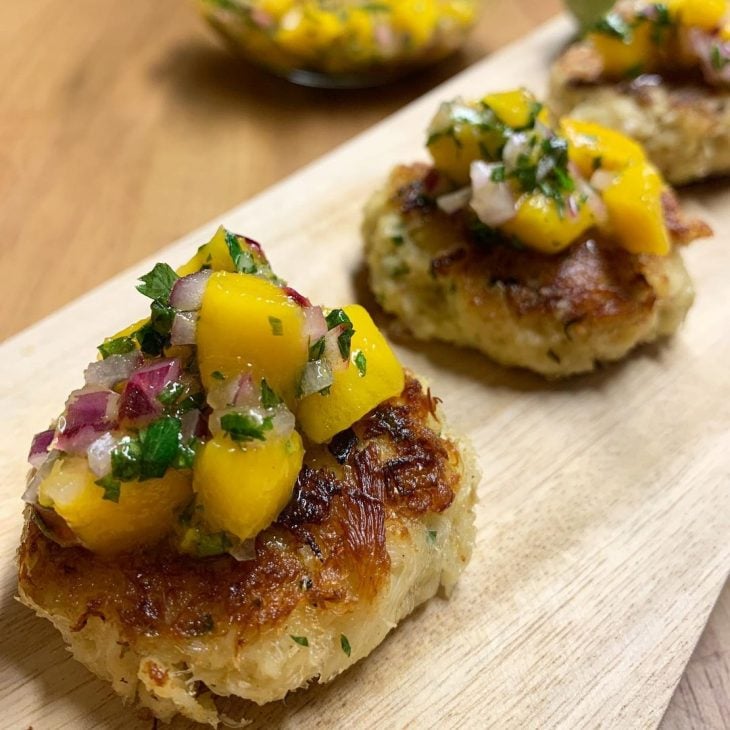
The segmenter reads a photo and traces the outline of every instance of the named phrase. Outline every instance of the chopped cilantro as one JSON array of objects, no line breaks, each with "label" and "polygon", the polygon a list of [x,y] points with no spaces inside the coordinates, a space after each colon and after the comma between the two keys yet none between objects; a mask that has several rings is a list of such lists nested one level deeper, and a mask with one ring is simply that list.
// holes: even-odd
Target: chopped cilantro
[{"label": "chopped cilantro", "polygon": [[281,319],[273,316],[269,316],[268,319],[271,329],[273,336],[283,336],[283,324]]},{"label": "chopped cilantro", "polygon": [[200,557],[206,557],[218,555],[224,553],[232,546],[232,542],[226,533],[222,532],[210,534],[200,531],[195,546],[195,553]]},{"label": "chopped cilantro", "polygon": [[506,181],[506,169],[504,164],[501,164],[494,167],[490,176],[492,181],[498,183]]},{"label": "chopped cilantro", "polygon": [[138,342],[143,353],[152,356],[158,356],[162,354],[168,340],[167,336],[157,332],[151,323],[147,323],[140,328],[134,335]]},{"label": "chopped cilantro", "polygon": [[341,309],[334,309],[326,315],[326,319],[328,330],[334,329],[336,327],[342,325],[344,329],[338,337],[338,348],[343,359],[348,359],[350,355],[352,337],[355,331],[351,321],[345,312]]},{"label": "chopped cilantro", "polygon": [[717,71],[721,71],[730,63],[730,59],[723,51],[723,50],[719,44],[714,44],[711,49],[710,54],[710,59],[713,69]]},{"label": "chopped cilantro", "polygon": [[366,357],[362,351],[358,351],[354,359],[355,364],[358,370],[360,377],[365,377],[367,370],[367,361]]},{"label": "chopped cilantro", "polygon": [[264,408],[274,408],[282,402],[281,398],[276,393],[268,384],[266,380],[262,378],[261,383],[261,403]]},{"label": "chopped cilantro", "polygon": [[108,475],[96,481],[95,484],[103,488],[104,492],[103,498],[101,499],[118,503],[120,495],[120,489],[121,485],[119,480],[115,479],[112,475]]},{"label": "chopped cilantro", "polygon": [[616,38],[627,44],[630,43],[633,37],[633,31],[632,27],[620,14],[613,12],[609,12],[593,26],[593,30],[598,33],[611,37]]},{"label": "chopped cilantro", "polygon": [[351,656],[351,646],[349,641],[346,635],[342,634],[340,636],[340,645],[343,652],[349,657]]},{"label": "chopped cilantro", "polygon": [[157,263],[152,270],[139,278],[143,283],[137,286],[137,291],[150,298],[162,302],[168,302],[172,288],[179,277],[171,267],[165,263]]},{"label": "chopped cilantro", "polygon": [[134,351],[136,347],[133,337],[128,336],[124,336],[108,340],[103,343],[97,348],[101,354],[103,359],[105,359],[111,355],[124,354]]},{"label": "chopped cilantro", "polygon": [[308,360],[311,362],[321,359],[324,353],[325,347],[325,338],[321,337],[309,346],[309,353]]},{"label": "chopped cilantro", "polygon": [[123,436],[111,451],[111,461],[112,469],[111,473],[114,479],[122,481],[132,481],[138,479],[140,474],[140,465],[142,450],[140,440],[134,436]]},{"label": "chopped cilantro", "polygon": [[238,273],[256,274],[258,270],[252,254],[247,248],[242,248],[237,235],[227,230],[225,232],[225,242],[235,268]]},{"label": "chopped cilantro", "polygon": [[216,370],[211,372],[211,376],[212,378],[220,381],[225,380],[225,378],[224,374],[220,371]]},{"label": "chopped cilantro", "polygon": [[181,470],[192,469],[194,462],[197,448],[201,442],[196,437],[192,437],[187,443],[180,443],[179,446],[178,451],[172,463],[173,467]]},{"label": "chopped cilantro", "polygon": [[592,165],[593,170],[596,171],[602,168],[603,163],[603,159],[602,155],[597,157],[593,158]]},{"label": "chopped cilantro", "polygon": [[436,530],[429,529],[427,532],[427,541],[430,545],[434,545],[436,543],[437,539],[437,534],[438,534]]},{"label": "chopped cilantro", "polygon": [[185,385],[179,381],[172,381],[163,387],[163,389],[157,394],[157,399],[162,405],[166,406],[174,404],[185,390]]},{"label": "chopped cilantro", "polygon": [[290,638],[296,643],[301,646],[305,647],[309,646],[308,638],[304,636],[300,636],[290,635]]},{"label": "chopped cilantro", "polygon": [[231,412],[223,415],[220,420],[221,427],[233,441],[240,442],[244,442],[256,440],[264,441],[266,438],[265,433],[273,429],[273,419],[269,416],[261,418],[251,413]]},{"label": "chopped cilantro", "polygon": [[139,463],[139,479],[142,480],[162,477],[178,456],[180,444],[180,435],[181,423],[179,419],[167,415],[151,423],[148,428],[139,433],[139,437],[141,444],[141,457]]}]

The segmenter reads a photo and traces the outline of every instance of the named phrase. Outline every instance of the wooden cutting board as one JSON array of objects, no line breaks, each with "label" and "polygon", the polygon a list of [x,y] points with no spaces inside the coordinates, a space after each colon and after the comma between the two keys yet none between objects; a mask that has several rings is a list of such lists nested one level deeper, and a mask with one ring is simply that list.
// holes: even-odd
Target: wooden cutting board
[{"label": "wooden cutting board", "polygon": [[[312,728],[433,726],[455,728],[654,727],[661,717],[727,575],[730,558],[730,308],[726,282],[730,266],[730,194],[719,185],[692,189],[683,198],[715,227],[718,238],[691,246],[685,256],[699,295],[682,332],[668,344],[643,349],[623,363],[566,383],[548,384],[531,374],[500,369],[474,353],[439,345],[397,343],[402,361],[430,378],[454,427],[473,438],[484,474],[477,511],[478,538],[473,558],[450,602],[437,597],[409,618],[369,657],[329,685],[295,693],[283,702],[248,711],[256,727]],[[1,346],[0,543],[5,559],[0,575],[0,692],[4,714],[0,725],[11,728],[150,728],[66,653],[52,627],[15,602],[15,570],[12,557],[20,532],[25,460],[30,437],[58,413],[102,337],[144,314],[144,300],[134,292],[134,280],[158,259],[179,263],[222,222],[263,242],[277,271],[314,299],[329,304],[368,299],[360,268],[359,222],[364,201],[394,163],[423,157],[424,128],[440,100],[524,84],[542,93],[548,62],[570,35],[570,24],[561,18],[517,44],[471,68],[325,158],[70,305]]]}]

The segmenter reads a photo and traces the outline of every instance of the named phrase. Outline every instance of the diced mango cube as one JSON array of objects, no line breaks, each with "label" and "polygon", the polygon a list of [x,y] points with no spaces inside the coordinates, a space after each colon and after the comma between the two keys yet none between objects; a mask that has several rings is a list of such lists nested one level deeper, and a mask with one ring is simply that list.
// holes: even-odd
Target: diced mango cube
[{"label": "diced mango cube", "polygon": [[300,401],[297,417],[303,431],[314,443],[326,443],[335,435],[349,427],[382,402],[401,393],[404,386],[404,374],[402,366],[365,309],[358,305],[352,305],[344,308],[354,327],[349,365],[346,369],[334,373],[334,381],[328,394],[315,393],[304,398]]},{"label": "diced mango cube", "polygon": [[675,18],[683,25],[689,27],[696,27],[706,30],[714,30],[720,26],[728,12],[728,5],[727,0],[667,0],[667,7],[671,16]]},{"label": "diced mango cube", "polygon": [[569,158],[578,168],[582,176],[589,180],[595,170],[600,168],[611,171],[618,171],[633,163],[643,163],[646,159],[645,152],[640,145],[625,135],[592,122],[583,121],[564,117],[560,123],[560,132],[569,142]]},{"label": "diced mango cube", "polygon": [[604,72],[608,77],[620,78],[630,74],[651,70],[655,61],[656,46],[652,38],[652,24],[644,22],[634,28],[630,39],[626,40],[597,32],[588,33],[587,38],[602,58]]},{"label": "diced mango cube", "polygon": [[603,199],[609,214],[610,227],[619,244],[628,251],[637,254],[642,253],[658,255],[667,255],[671,249],[671,241],[664,220],[662,195],[665,185],[657,170],[648,163],[627,167],[603,193]]},{"label": "diced mango cube", "polygon": [[219,379],[228,378],[244,372],[251,372],[256,383],[264,377],[270,386],[291,406],[295,402],[297,381],[308,357],[308,342],[303,333],[304,318],[303,309],[278,286],[256,276],[218,271],[211,275],[204,293],[197,326],[198,365],[204,386],[208,391]]},{"label": "diced mango cube", "polygon": [[579,203],[575,212],[568,210],[566,204],[560,205],[556,200],[541,193],[524,194],[518,202],[516,216],[500,227],[503,232],[516,238],[529,247],[547,253],[556,253],[566,248],[596,223],[595,215],[587,204]]},{"label": "diced mango cube", "polygon": [[470,180],[470,166],[472,161],[482,159],[495,159],[499,150],[504,143],[503,137],[496,125],[491,128],[486,122],[485,110],[461,102],[442,105],[432,125],[427,146],[436,168],[460,185],[468,185]]},{"label": "diced mango cube", "polygon": [[53,508],[66,522],[83,544],[91,551],[104,554],[118,553],[157,542],[171,531],[181,510],[192,497],[191,474],[170,468],[162,478],[121,483],[118,502],[103,499],[106,491],[95,483],[96,477],[88,468],[86,458],[68,457],[56,462],[49,475],[41,484],[39,490],[39,502],[41,506]]},{"label": "diced mango cube", "polygon": [[492,109],[501,122],[513,129],[521,129],[527,127],[533,120],[539,107],[534,95],[525,89],[491,94],[484,97],[481,101]]},{"label": "diced mango cube", "polygon": [[199,504],[203,507],[202,517],[212,532],[225,531],[243,540],[253,537],[273,522],[289,500],[303,461],[304,451],[300,435],[294,430],[288,437],[270,435],[263,443],[239,444],[224,434],[218,434],[200,447],[195,464],[193,483]]}]

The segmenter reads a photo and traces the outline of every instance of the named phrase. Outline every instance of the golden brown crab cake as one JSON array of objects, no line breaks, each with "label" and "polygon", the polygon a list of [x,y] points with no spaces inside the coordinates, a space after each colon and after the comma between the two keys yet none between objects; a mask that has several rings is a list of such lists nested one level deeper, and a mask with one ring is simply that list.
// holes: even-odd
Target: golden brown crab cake
[{"label": "golden brown crab cake", "polygon": [[[657,10],[658,4],[622,2],[584,39],[570,46],[555,63],[551,72],[549,104],[558,115],[597,123],[631,136],[644,146],[649,157],[671,184],[682,184],[730,173],[730,28],[719,26],[723,3],[707,3],[714,8],[699,8],[696,0],[673,4],[687,5],[682,16]],[[684,25],[681,18],[687,18],[695,24]]]},{"label": "golden brown crab cake", "polygon": [[384,402],[325,446],[309,446],[291,501],[274,523],[256,537],[254,558],[240,562],[228,554],[195,560],[164,545],[107,558],[78,547],[61,547],[43,534],[29,507],[20,552],[20,599],[56,625],[78,660],[109,681],[121,696],[150,707],[158,718],[168,719],[178,712],[194,720],[216,725],[219,718],[213,695],[235,695],[261,703],[278,699],[313,680],[326,682],[372,651],[404,616],[443,587],[448,594],[469,558],[473,541],[473,507],[478,471],[471,454],[444,432],[436,401],[418,380],[408,374],[402,395]]},{"label": "golden brown crab cake", "polygon": [[[503,365],[526,367],[553,378],[592,370],[597,362],[618,360],[640,343],[650,342],[675,332],[693,301],[693,287],[676,247],[668,256],[636,255],[607,241],[593,230],[559,254],[547,254],[524,247],[517,248],[503,239],[480,240],[479,233],[468,228],[462,215],[448,215],[437,207],[435,200],[443,190],[443,177],[425,163],[396,167],[384,188],[374,194],[366,209],[364,234],[371,286],[382,308],[395,315],[418,339],[435,339],[476,348]],[[675,244],[687,242],[710,231],[703,223],[684,217],[672,192],[664,192],[665,221]]]}]

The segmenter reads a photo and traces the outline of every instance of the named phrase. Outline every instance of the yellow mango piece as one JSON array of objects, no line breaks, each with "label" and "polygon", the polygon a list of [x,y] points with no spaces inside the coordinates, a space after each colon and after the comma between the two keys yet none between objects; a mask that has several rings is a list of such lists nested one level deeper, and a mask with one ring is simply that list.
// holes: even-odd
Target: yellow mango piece
[{"label": "yellow mango piece", "polygon": [[652,38],[652,24],[645,22],[634,28],[631,39],[627,42],[619,38],[596,32],[589,33],[586,37],[603,59],[604,74],[610,77],[623,77],[632,72],[650,70],[655,62],[656,46]]},{"label": "yellow mango piece", "polygon": [[590,207],[585,204],[580,204],[576,216],[562,209],[555,200],[540,193],[531,193],[523,195],[518,202],[516,216],[499,228],[506,234],[514,236],[527,246],[545,253],[556,253],[566,248],[582,234],[596,224],[596,219]]},{"label": "yellow mango piece", "polygon": [[480,126],[480,122],[483,118],[483,111],[459,101],[442,105],[432,123],[427,143],[427,147],[436,168],[460,185],[467,185],[470,181],[470,166],[472,161],[487,158],[494,160],[504,141],[501,134],[497,131]]},{"label": "yellow mango piece", "polygon": [[608,211],[610,227],[618,243],[627,250],[636,254],[642,253],[658,255],[667,255],[671,249],[671,241],[665,224],[661,197],[665,184],[658,172],[651,164],[628,166],[603,193],[603,199]]},{"label": "yellow mango piece", "polygon": [[225,531],[243,540],[253,537],[272,523],[290,499],[294,485],[302,465],[304,452],[301,438],[295,430],[287,437],[270,436],[262,443],[249,444],[237,443],[224,434],[218,434],[200,447],[195,463],[193,486],[203,510],[203,519],[212,532]]},{"label": "yellow mango piece", "polygon": [[358,305],[350,305],[343,309],[354,325],[354,335],[352,339],[350,362],[346,369],[334,373],[334,381],[327,395],[316,393],[301,399],[297,413],[297,417],[303,431],[314,443],[326,443],[336,434],[349,427],[382,402],[401,393],[404,386],[404,375],[402,366],[365,309]]},{"label": "yellow mango piece", "polygon": [[263,254],[246,243],[246,239],[231,233],[222,226],[220,226],[210,241],[202,245],[191,259],[176,270],[177,274],[182,277],[196,272],[204,268],[208,268],[214,271],[221,271],[236,272],[236,267],[227,242],[228,236],[236,239],[242,249],[248,252],[251,256],[251,261],[258,267],[269,267]]},{"label": "yellow mango piece", "polygon": [[111,554],[126,551],[157,542],[171,531],[175,524],[179,513],[192,497],[191,473],[169,469],[164,477],[140,482],[121,482],[118,503],[103,499],[105,489],[95,484],[96,477],[88,468],[85,458],[67,457],[55,463],[50,474],[41,484],[39,490],[39,502],[41,506],[53,508],[66,522],[83,544],[94,553]]},{"label": "yellow mango piece", "polygon": [[727,0],[667,0],[666,4],[670,14],[674,18],[681,24],[688,27],[696,27],[706,30],[714,30],[720,26],[728,12],[728,5]]},{"label": "yellow mango piece", "polygon": [[621,170],[629,164],[645,162],[646,158],[643,148],[627,136],[594,123],[564,117],[560,122],[560,132],[569,142],[569,158],[578,168],[582,176],[589,180],[596,168],[614,171]]},{"label": "yellow mango piece", "polygon": [[199,369],[204,386],[208,391],[222,376],[228,378],[244,372],[251,372],[256,383],[264,377],[270,386],[290,405],[295,401],[297,380],[308,358],[308,342],[302,331],[304,320],[303,310],[280,287],[256,276],[219,271],[213,273],[208,281],[203,297],[196,332]]},{"label": "yellow mango piece", "polygon": [[498,118],[509,127],[516,129],[524,128],[529,125],[536,110],[537,102],[533,94],[525,89],[520,89],[512,91],[491,94],[484,97],[482,101],[493,110]]}]

